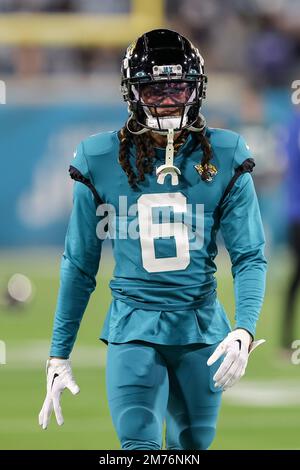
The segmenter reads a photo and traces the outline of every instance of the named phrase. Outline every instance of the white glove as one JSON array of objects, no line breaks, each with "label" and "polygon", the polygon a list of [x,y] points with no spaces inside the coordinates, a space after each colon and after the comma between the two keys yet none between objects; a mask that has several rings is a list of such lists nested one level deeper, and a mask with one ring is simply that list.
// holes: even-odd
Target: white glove
[{"label": "white glove", "polygon": [[265,342],[265,340],[252,341],[251,335],[245,329],[236,329],[228,334],[225,339],[221,342],[207,361],[207,365],[210,366],[216,362],[222,355],[226,355],[224,359],[213,378],[216,387],[221,387],[224,391],[235,384],[245,373],[245,371],[250,353],[261,344]]},{"label": "white glove", "polygon": [[44,430],[48,426],[53,409],[54,409],[55,414],[58,425],[62,425],[64,421],[60,404],[61,395],[64,389],[68,388],[71,392],[74,395],[78,394],[80,390],[73,377],[70,360],[68,359],[50,358],[52,359],[47,360],[46,366],[47,384],[47,392],[46,397],[39,415],[39,424]]}]

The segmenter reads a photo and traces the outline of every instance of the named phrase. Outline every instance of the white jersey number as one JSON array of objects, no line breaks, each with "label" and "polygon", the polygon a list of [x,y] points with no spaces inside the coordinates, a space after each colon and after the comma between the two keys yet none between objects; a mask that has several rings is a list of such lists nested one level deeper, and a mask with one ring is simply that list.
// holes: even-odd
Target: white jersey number
[{"label": "white jersey number", "polygon": [[[145,194],[140,197],[137,202],[139,227],[143,266],[148,272],[157,272],[181,270],[186,268],[190,262],[188,230],[186,225],[182,222],[172,222],[168,221],[160,223],[153,223],[152,209],[157,208],[171,207],[174,213],[185,213],[187,209],[186,197],[181,193],[171,193]],[[172,257],[160,258],[155,258],[155,249],[154,240],[160,237],[172,237],[173,235],[176,245],[176,256]]]}]

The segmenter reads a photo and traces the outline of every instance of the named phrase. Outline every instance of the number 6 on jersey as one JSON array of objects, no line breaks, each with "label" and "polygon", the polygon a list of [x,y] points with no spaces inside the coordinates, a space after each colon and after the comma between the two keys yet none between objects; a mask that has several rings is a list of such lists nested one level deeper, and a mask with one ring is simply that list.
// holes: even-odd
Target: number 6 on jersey
[{"label": "number 6 on jersey", "polygon": [[[189,265],[190,261],[188,229],[186,225],[182,222],[172,222],[168,221],[160,223],[153,223],[152,210],[156,208],[171,207],[174,212],[186,213],[187,209],[186,198],[181,192],[171,193],[143,194],[137,201],[139,225],[143,267],[149,272],[155,272],[172,271],[184,269]],[[174,237],[176,246],[176,256],[172,257],[156,258],[155,253],[155,240],[161,237]]]}]

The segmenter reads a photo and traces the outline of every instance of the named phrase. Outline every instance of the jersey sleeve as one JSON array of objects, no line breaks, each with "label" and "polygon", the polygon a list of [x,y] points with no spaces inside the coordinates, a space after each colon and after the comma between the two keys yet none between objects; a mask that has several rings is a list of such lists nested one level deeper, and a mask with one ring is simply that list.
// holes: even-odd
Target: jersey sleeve
[{"label": "jersey sleeve", "polygon": [[252,152],[251,151],[243,136],[239,135],[238,138],[234,154],[233,163],[233,171],[239,166],[247,159],[249,158],[253,158]]},{"label": "jersey sleeve", "polygon": [[[226,247],[230,255],[232,266],[232,273],[234,280],[235,304],[235,328],[243,328],[250,332],[254,338],[257,323],[264,298],[266,277],[266,260],[264,255],[265,239],[264,232],[257,197],[252,177],[249,173],[243,173],[236,181],[230,192],[223,201],[221,208],[220,226]],[[251,156],[244,140],[241,136],[238,141],[234,158],[234,167],[239,166],[243,161]]]},{"label": "jersey sleeve", "polygon": [[[97,225],[100,219],[96,214],[96,204],[92,193],[89,188],[80,182],[75,181],[73,188],[73,206],[65,239],[65,247],[61,262],[60,279],[60,285],[54,322],[53,332],[50,355],[59,357],[68,358],[73,347],[82,318],[90,297],[96,286],[96,275],[98,270],[101,254],[102,240],[98,238],[96,233]],[[88,177],[88,167],[80,145],[75,160],[78,168]]]}]

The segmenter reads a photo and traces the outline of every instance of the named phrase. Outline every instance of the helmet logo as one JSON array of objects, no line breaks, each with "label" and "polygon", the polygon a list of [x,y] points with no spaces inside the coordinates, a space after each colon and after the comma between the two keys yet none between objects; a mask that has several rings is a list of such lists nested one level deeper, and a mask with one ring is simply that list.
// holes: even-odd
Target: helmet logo
[{"label": "helmet logo", "polygon": [[178,65],[171,65],[153,66],[153,76],[156,78],[162,78],[162,79],[167,78],[169,77],[162,77],[162,75],[168,75],[166,76],[172,75],[181,76],[182,74],[182,67],[179,63]]},{"label": "helmet logo", "polygon": [[131,43],[128,47],[126,51],[126,57],[129,58],[132,56],[132,53],[134,49],[136,46],[137,41],[135,41]]}]

